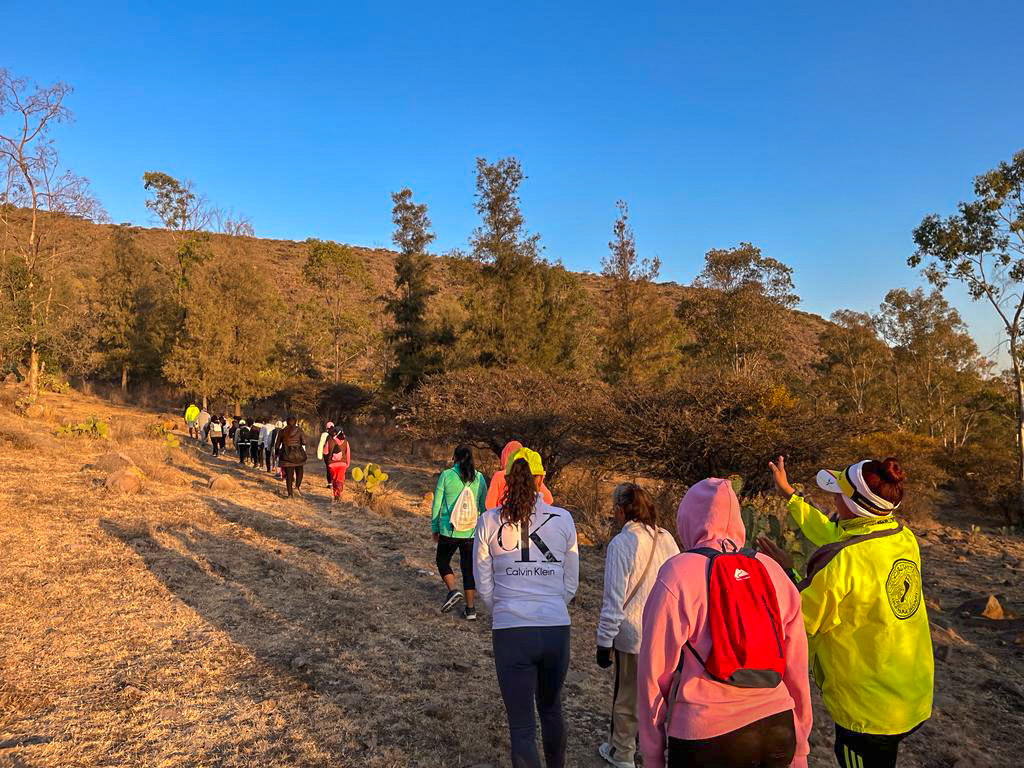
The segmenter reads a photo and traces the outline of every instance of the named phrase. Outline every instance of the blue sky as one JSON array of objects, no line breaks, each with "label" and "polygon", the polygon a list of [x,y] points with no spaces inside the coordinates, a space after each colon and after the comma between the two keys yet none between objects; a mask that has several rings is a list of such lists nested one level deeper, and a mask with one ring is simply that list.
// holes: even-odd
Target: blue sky
[{"label": "blue sky", "polygon": [[[77,89],[69,101],[77,120],[56,134],[68,165],[90,178],[114,221],[147,222],[141,175],[151,169],[191,178],[215,203],[249,214],[260,236],[300,239],[313,236],[366,245],[390,245],[390,192],[408,184],[429,207],[441,250],[464,245],[477,220],[472,208],[474,157],[518,156],[529,176],[521,192],[529,229],[541,233],[548,255],[575,269],[599,269],[620,197],[630,202],[640,251],[663,259],[663,278],[687,282],[699,271],[705,250],[750,241],[793,267],[803,309],[827,315],[836,308],[875,309],[888,289],[921,282],[904,261],[913,248],[910,231],[929,211],[948,212],[970,193],[971,178],[1024,148],[1024,106],[1019,31],[1024,23],[1024,2],[972,3],[558,3],[174,4],[140,14],[139,4],[21,3],[19,28],[39,33],[4,36],[0,65],[41,82],[64,79]],[[986,352],[999,340],[989,313],[957,293],[951,294]]]}]

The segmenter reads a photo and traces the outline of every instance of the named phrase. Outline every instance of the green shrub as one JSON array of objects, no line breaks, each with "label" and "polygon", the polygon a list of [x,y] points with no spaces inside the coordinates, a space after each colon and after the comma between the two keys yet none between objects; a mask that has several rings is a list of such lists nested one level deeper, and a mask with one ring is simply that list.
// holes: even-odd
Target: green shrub
[{"label": "green shrub", "polygon": [[83,422],[77,423],[69,423],[57,428],[55,431],[56,436],[61,437],[86,437],[92,439],[107,439],[109,434],[109,427],[108,423],[94,416]]}]

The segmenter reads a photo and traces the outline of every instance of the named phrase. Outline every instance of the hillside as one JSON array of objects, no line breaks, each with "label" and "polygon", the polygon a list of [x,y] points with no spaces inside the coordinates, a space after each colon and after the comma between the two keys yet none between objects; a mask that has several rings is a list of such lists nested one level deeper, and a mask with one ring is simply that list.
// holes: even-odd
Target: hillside
[{"label": "hillside", "polygon": [[[302,276],[302,268],[308,254],[305,242],[210,233],[210,247],[215,254],[224,254],[237,261],[240,280],[247,274],[259,274],[269,279],[282,295],[300,302],[312,297],[312,289]],[[346,286],[342,294],[349,307],[369,313],[371,328],[383,327],[382,306],[378,298],[388,293],[393,285],[395,252],[381,248],[354,246],[348,246],[360,262],[365,276],[365,285]],[[72,243],[76,269],[82,277],[91,275],[108,243],[113,225],[102,225],[83,220],[64,219],[62,225],[66,230],[66,240]],[[817,338],[828,322],[816,315],[799,311],[787,312],[788,326],[782,329],[789,340],[786,356],[790,363],[804,365],[818,359]],[[436,256],[433,280],[438,287],[446,287],[432,302],[433,312],[444,311],[442,304],[452,301],[450,286],[462,283],[458,273],[464,264],[455,265],[450,257]],[[140,248],[146,253],[155,256],[173,253],[174,245],[171,233],[162,228],[130,227]],[[591,321],[596,323],[601,316],[609,281],[591,272],[577,273],[595,309]],[[673,308],[686,293],[696,289],[670,282],[657,284],[659,297]]]},{"label": "hillside", "polygon": [[[148,434],[150,426],[172,416],[123,407],[85,396],[46,394],[30,420],[12,410],[18,389],[0,386],[0,443],[6,463],[0,479],[0,648],[0,766],[52,768],[107,766],[310,766],[493,768],[508,765],[505,719],[491,659],[489,616],[473,624],[437,611],[441,596],[424,499],[441,464],[414,458],[408,444],[353,433],[354,462],[379,461],[391,474],[397,491],[379,513],[359,507],[349,492],[340,508],[331,508],[317,468],[310,466],[304,499],[282,500],[279,481],[189,444],[170,449]],[[904,746],[903,768],[1000,768],[1016,764],[1024,736],[1024,619],[982,619],[979,606],[996,593],[1007,612],[1024,613],[1024,547],[1020,540],[947,524],[917,527],[924,557],[926,597],[938,661],[935,717]],[[581,588],[572,608],[572,660],[565,692],[570,767],[596,768],[611,695],[612,677],[593,663],[594,634],[602,586],[603,550],[590,546],[581,549]],[[103,487],[118,452],[146,476],[140,493],[122,496]],[[110,439],[54,438],[56,425],[93,416],[110,423]],[[830,729],[815,691],[816,720],[811,766],[833,765]],[[212,491],[208,480],[226,475],[238,484],[232,490]]]}]

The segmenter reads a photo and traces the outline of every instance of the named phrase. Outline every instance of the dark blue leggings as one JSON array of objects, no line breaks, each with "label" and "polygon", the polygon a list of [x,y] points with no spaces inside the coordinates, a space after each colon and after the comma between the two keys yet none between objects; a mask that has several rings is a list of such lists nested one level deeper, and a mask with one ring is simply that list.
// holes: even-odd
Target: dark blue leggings
[{"label": "dark blue leggings", "polygon": [[535,702],[540,717],[543,746],[547,768],[564,768],[567,739],[561,704],[561,691],[569,665],[570,649],[570,626],[524,627],[493,630],[493,650],[499,686],[508,716],[511,745],[511,761],[513,768],[542,768],[535,742],[536,725],[534,711]]}]

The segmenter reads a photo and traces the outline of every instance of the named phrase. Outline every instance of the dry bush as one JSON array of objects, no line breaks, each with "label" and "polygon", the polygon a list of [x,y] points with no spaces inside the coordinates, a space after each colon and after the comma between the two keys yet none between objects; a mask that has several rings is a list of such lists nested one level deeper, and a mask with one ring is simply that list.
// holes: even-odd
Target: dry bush
[{"label": "dry bush", "polygon": [[177,467],[182,466],[192,466],[194,462],[179,449],[169,449],[162,441],[144,438],[140,438],[134,441],[126,453],[144,473],[149,480],[160,484],[183,487],[191,484],[191,478]]},{"label": "dry bush", "polygon": [[611,515],[610,486],[604,472],[588,469],[577,469],[565,472],[559,480],[556,490],[556,505],[569,510],[573,517],[581,544],[589,546],[604,546],[613,534],[613,521]]},{"label": "dry bush", "polygon": [[13,419],[4,419],[0,424],[0,443],[11,450],[26,451],[40,451],[45,449],[47,442],[42,435],[25,427],[23,422]]}]

